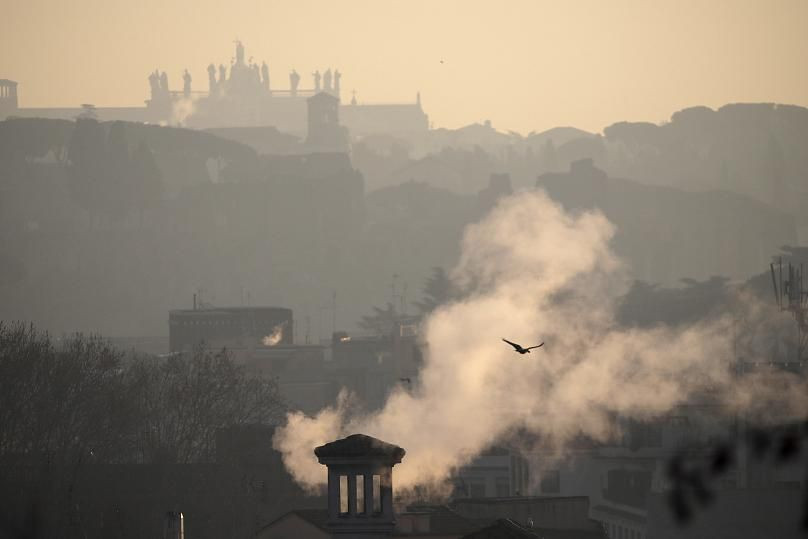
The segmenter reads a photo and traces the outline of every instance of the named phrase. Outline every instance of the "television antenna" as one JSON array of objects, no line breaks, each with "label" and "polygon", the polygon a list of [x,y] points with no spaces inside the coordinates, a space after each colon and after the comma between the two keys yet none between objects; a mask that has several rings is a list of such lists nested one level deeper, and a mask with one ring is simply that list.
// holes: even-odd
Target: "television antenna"
[{"label": "television antenna", "polygon": [[789,262],[786,267],[783,266],[782,257],[778,257],[777,267],[773,261],[770,266],[773,288],[776,302],[781,311],[789,311],[797,324],[797,362],[802,363],[803,352],[808,344],[808,293],[804,285],[804,269],[803,264],[796,265]]}]

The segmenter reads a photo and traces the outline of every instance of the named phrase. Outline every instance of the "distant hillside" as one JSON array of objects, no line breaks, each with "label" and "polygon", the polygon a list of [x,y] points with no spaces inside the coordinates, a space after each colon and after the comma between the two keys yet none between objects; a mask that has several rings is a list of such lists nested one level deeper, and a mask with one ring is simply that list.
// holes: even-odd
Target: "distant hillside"
[{"label": "distant hillside", "polygon": [[[94,144],[102,146],[107,143],[111,127],[116,124],[122,126],[121,133],[131,153],[142,143],[150,149],[166,182],[166,189],[170,193],[188,185],[210,180],[211,173],[215,176],[227,163],[238,162],[242,164],[253,163],[257,156],[255,150],[244,144],[203,131],[127,122],[97,122],[97,134],[93,135]],[[69,160],[69,150],[75,132],[76,121],[33,118],[14,118],[0,122],[0,169],[14,166],[18,160],[48,162],[58,165],[67,165]]]},{"label": "distant hillside", "polygon": [[781,209],[797,217],[799,228],[808,229],[808,109],[798,106],[764,103],[760,104],[729,104],[715,110],[705,107],[693,107],[674,113],[670,122],[662,125],[623,122],[607,127],[604,131],[609,154],[605,167],[610,174],[659,185],[669,185],[691,190],[709,190],[720,189],[747,195]]},{"label": "distant hillside", "polygon": [[539,133],[532,133],[525,138],[525,142],[535,150],[539,149],[552,139],[554,146],[560,146],[577,139],[596,137],[595,134],[573,127],[565,126],[567,127],[555,127]]},{"label": "distant hillside", "polygon": [[705,279],[715,274],[734,278],[746,278],[767,267],[772,253],[782,245],[793,244],[796,239],[794,218],[752,198],[724,191],[690,192],[668,187],[647,185],[631,180],[611,178],[587,161],[576,162],[568,173],[553,173],[540,176],[536,184],[569,210],[598,208],[618,228],[613,244],[616,251],[630,262],[636,278],[652,282],[673,283],[684,277]]}]

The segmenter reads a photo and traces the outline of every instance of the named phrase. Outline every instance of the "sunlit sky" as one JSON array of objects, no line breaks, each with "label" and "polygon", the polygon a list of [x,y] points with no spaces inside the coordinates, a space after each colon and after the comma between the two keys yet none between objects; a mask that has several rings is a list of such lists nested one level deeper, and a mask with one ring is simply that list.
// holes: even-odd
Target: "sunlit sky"
[{"label": "sunlit sky", "polygon": [[167,71],[172,89],[181,89],[181,72],[187,67],[193,76],[194,91],[207,89],[205,69],[210,62],[230,64],[235,38],[245,43],[246,56],[269,63],[273,87],[288,88],[288,73],[293,67],[302,75],[301,88],[313,87],[310,73],[336,67],[342,72],[343,101],[355,90],[359,102],[412,102],[420,90],[424,107],[435,127],[456,127],[489,119],[497,129],[527,133],[565,124],[597,132],[617,120],[664,122],[675,110],[694,105],[720,106],[729,102],[772,102],[808,105],[808,0],[593,0],[589,1],[359,0],[128,0],[0,0],[0,77],[18,81],[20,106],[74,106],[87,102],[100,106],[141,105],[149,96],[148,73],[156,68]]}]

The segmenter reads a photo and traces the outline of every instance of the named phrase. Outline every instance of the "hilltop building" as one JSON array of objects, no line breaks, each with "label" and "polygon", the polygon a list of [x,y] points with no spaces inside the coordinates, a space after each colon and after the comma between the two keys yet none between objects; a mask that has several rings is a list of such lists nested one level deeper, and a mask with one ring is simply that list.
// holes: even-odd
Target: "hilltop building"
[{"label": "hilltop building", "polygon": [[6,79],[0,79],[0,119],[13,114],[18,109],[17,86],[17,82]]},{"label": "hilltop building", "polygon": [[339,98],[327,92],[321,92],[307,99],[307,126],[308,124],[306,143],[307,149],[312,152],[347,152],[349,148],[349,139],[347,129],[339,124]]},{"label": "hilltop building", "polygon": [[[339,70],[326,69],[321,75],[319,69],[312,74],[312,86],[307,88],[300,87],[301,76],[294,70],[288,75],[289,87],[285,89],[278,88],[270,77],[270,67],[265,63],[259,65],[246,56],[243,44],[236,41],[235,56],[230,66],[210,64],[207,68],[208,90],[193,90],[191,74],[186,69],[182,75],[182,90],[171,90],[167,73],[156,70],[148,76],[150,95],[140,107],[96,107],[95,111],[100,122],[116,120],[171,125],[180,125],[195,128],[274,127],[282,132],[302,136],[306,135],[308,99],[321,93],[334,97],[345,125],[354,137],[376,133],[419,133],[428,131],[428,118],[421,106],[420,93],[414,103],[382,104],[360,104],[353,98],[349,104],[341,104],[341,74]],[[0,78],[0,120],[10,117],[37,117],[57,119],[74,119],[82,113],[81,107],[52,108],[19,107],[17,90],[18,82]]]}]

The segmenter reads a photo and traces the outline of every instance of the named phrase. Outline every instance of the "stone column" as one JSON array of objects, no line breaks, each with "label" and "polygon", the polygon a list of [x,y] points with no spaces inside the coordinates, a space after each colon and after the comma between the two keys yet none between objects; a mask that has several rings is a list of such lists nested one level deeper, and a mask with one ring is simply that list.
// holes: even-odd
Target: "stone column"
[{"label": "stone column", "polygon": [[329,519],[337,519],[339,516],[340,492],[339,475],[334,470],[328,469],[328,503]]},{"label": "stone column", "polygon": [[381,484],[380,493],[382,502],[381,506],[383,514],[392,517],[393,515],[393,501],[392,478],[392,472],[391,468],[386,468],[381,475]]},{"label": "stone column", "polygon": [[370,473],[366,472],[364,476],[364,491],[365,515],[373,515],[373,474],[371,471]]},{"label": "stone column", "polygon": [[356,475],[353,471],[348,474],[348,514],[351,516],[356,516],[357,513],[356,508]]}]

